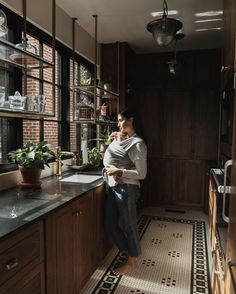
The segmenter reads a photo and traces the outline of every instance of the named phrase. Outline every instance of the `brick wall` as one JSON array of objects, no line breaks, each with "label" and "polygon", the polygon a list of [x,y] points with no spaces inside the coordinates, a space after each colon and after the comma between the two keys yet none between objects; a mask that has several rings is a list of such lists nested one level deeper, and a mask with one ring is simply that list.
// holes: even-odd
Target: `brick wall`
[{"label": "brick wall", "polygon": [[56,149],[54,148],[58,146],[58,124],[57,122],[49,121],[44,121],[44,140],[45,140],[50,144],[52,149]]},{"label": "brick wall", "polygon": [[30,140],[34,142],[34,143],[38,143],[40,140],[40,125],[39,121],[31,120],[23,120],[23,143],[25,143]]},{"label": "brick wall", "polygon": [[[43,85],[40,86],[40,82],[33,77],[40,78],[40,70],[36,69],[30,70],[28,73],[31,77],[27,77],[27,91],[25,91],[27,95],[34,95],[43,94],[47,97],[45,109],[44,111],[48,113],[52,113],[53,111],[52,84],[51,86],[53,72],[52,68],[44,68],[42,73],[43,77]],[[51,117],[52,121],[44,121],[44,139],[50,144],[52,148],[58,146],[58,122],[54,120],[58,120],[58,101],[59,93],[56,87],[55,100],[55,117]],[[29,120],[23,120],[23,142],[28,142],[26,141],[31,140],[37,144],[40,140],[40,122],[36,120],[33,121]],[[43,58],[49,61],[52,61],[52,48],[44,44],[43,47]],[[32,37],[28,35],[28,42],[35,46],[39,49],[39,42]],[[56,74],[58,71],[58,55],[56,52]],[[58,81],[58,75],[56,75],[56,84]]]}]

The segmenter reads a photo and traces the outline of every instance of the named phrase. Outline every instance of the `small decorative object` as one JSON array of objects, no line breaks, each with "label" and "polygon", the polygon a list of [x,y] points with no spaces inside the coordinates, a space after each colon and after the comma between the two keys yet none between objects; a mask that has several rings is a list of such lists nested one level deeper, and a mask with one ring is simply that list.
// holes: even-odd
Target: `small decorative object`
[{"label": "small decorative object", "polygon": [[41,172],[45,165],[49,166],[48,161],[55,156],[54,152],[50,148],[46,141],[42,141],[37,144],[32,143],[34,142],[28,141],[30,142],[25,143],[22,148],[12,151],[8,154],[13,163],[17,163],[21,172],[23,180],[22,182],[22,186],[28,188],[41,188],[41,183],[40,178]]},{"label": "small decorative object", "polygon": [[95,147],[91,149],[88,149],[88,158],[89,164],[90,164],[94,167],[98,167],[100,164],[101,157],[99,149],[96,147]]},{"label": "small decorative object", "polygon": [[25,109],[26,96],[21,96],[20,92],[18,91],[17,90],[13,96],[9,96],[9,98],[10,108],[14,109],[23,110]]},{"label": "small decorative object", "polygon": [[103,103],[100,108],[100,115],[104,117],[105,117],[109,116],[109,107],[108,103]]},{"label": "small decorative object", "polygon": [[38,108],[38,112],[45,112],[45,108],[46,104],[47,96],[43,95],[37,95]]},{"label": "small decorative object", "polygon": [[[104,84],[104,89],[110,91],[112,90],[112,83],[108,82],[107,82],[105,83]],[[104,95],[108,95],[109,93],[105,91],[104,90]]]}]

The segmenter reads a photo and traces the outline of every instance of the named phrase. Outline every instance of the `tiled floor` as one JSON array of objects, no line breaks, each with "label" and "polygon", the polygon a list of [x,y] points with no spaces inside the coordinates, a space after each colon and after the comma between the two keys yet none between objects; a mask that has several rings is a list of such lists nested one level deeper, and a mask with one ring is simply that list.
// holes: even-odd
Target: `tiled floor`
[{"label": "tiled floor", "polygon": [[131,273],[125,276],[116,276],[112,273],[112,269],[120,262],[122,262],[122,258],[118,253],[117,249],[113,248],[101,265],[95,272],[81,293],[84,294],[124,293],[147,294],[187,294],[210,293],[208,285],[209,281],[208,262],[207,235],[207,217],[204,213],[196,211],[166,211],[165,209],[153,208],[140,211],[139,224],[138,224],[141,240],[142,254],[139,259],[137,269]]}]

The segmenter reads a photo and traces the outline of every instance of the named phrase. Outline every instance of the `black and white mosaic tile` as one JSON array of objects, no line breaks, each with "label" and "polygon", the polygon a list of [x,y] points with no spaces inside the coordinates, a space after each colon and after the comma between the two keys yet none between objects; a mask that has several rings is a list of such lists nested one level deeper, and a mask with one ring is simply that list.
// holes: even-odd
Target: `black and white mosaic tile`
[{"label": "black and white mosaic tile", "polygon": [[113,269],[123,262],[125,257],[119,254],[115,254],[111,262],[104,267],[101,276],[101,268],[99,274],[95,272],[91,280],[91,284],[84,288],[83,293],[99,294],[112,293],[116,293],[120,294],[125,293],[154,294],[152,293],[169,294],[196,294],[203,293],[210,294],[210,285],[209,270],[206,239],[206,226],[204,221],[181,219],[143,215],[138,222],[138,228],[141,240],[142,254],[139,259],[137,269],[128,275],[122,276],[117,276],[112,273]]}]

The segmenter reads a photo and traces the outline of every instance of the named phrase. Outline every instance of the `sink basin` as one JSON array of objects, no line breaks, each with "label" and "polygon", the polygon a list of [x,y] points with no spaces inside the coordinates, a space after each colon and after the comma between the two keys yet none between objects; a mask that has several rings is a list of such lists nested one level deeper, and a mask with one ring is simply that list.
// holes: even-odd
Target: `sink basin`
[{"label": "sink basin", "polygon": [[96,182],[94,181],[98,180],[102,178],[102,176],[95,175],[79,174],[74,174],[76,175],[72,175],[65,178],[63,178],[59,181],[63,182],[80,183],[88,184],[91,183]]}]

